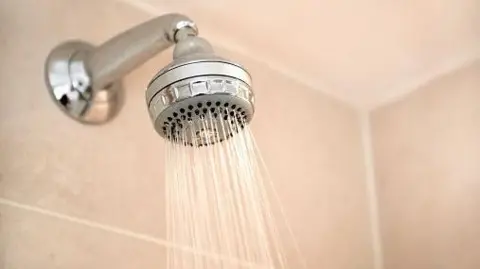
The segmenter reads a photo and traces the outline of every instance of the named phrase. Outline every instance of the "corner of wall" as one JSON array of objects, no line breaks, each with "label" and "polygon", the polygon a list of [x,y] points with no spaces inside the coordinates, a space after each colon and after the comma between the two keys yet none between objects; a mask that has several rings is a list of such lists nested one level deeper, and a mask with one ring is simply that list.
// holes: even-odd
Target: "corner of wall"
[{"label": "corner of wall", "polygon": [[374,167],[374,160],[372,142],[372,137],[370,121],[370,112],[365,110],[359,112],[359,117],[364,158],[366,191],[366,196],[368,200],[372,245],[374,269],[384,269],[383,260],[383,254],[379,215],[379,208],[376,185]]}]

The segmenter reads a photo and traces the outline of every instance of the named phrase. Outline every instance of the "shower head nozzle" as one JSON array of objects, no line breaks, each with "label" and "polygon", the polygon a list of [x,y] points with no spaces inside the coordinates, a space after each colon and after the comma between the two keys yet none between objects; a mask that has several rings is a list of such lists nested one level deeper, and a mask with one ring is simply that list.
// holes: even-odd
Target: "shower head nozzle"
[{"label": "shower head nozzle", "polygon": [[[211,144],[227,139],[232,136],[252,120],[254,112],[254,96],[251,86],[251,77],[245,69],[237,64],[215,56],[211,52],[207,52],[192,45],[184,46],[195,53],[185,53],[176,49],[174,61],[155,76],[148,86],[146,93],[146,99],[150,115],[156,131],[163,137],[172,141],[199,146]],[[203,42],[201,38],[191,37],[188,42]],[[177,46],[183,46],[180,42]],[[184,137],[179,137],[182,133]]]}]

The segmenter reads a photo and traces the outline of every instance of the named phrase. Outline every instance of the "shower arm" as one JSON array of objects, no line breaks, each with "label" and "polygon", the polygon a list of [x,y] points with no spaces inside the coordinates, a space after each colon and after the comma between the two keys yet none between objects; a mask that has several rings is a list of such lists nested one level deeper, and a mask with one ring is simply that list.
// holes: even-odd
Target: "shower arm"
[{"label": "shower arm", "polygon": [[141,24],[122,33],[112,38],[93,50],[87,60],[87,64],[92,77],[94,88],[102,88],[107,86],[111,83],[118,80],[149,59],[160,52],[165,50],[185,36],[195,36],[199,33],[194,22],[184,15],[178,14],[166,14]]},{"label": "shower arm", "polygon": [[64,112],[75,120],[88,124],[99,124],[104,123],[116,116],[122,105],[123,101],[121,78],[146,61],[172,45],[190,36],[196,36],[199,32],[194,22],[186,16],[179,14],[165,14],[134,27],[112,38],[99,46],[95,46],[83,41],[69,41],[61,44],[52,50],[47,59],[45,67],[45,77],[47,86],[53,99]]}]

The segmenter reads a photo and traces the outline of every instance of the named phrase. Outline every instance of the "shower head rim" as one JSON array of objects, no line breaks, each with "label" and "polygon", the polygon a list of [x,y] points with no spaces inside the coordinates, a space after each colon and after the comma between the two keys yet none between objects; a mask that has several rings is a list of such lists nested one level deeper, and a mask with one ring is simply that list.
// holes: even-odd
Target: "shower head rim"
[{"label": "shower head rim", "polygon": [[177,68],[185,65],[204,62],[215,62],[229,64],[236,66],[242,69],[246,72],[251,76],[244,66],[238,63],[231,61],[225,59],[220,57],[216,56],[209,55],[209,57],[198,57],[198,55],[194,55],[197,56],[192,58],[192,57],[177,59],[173,61],[169,64],[156,73],[152,78],[148,84],[147,88],[158,78],[164,74],[168,72],[172,71]]},{"label": "shower head rim", "polygon": [[197,77],[202,77],[221,76],[230,77],[243,82],[250,87],[252,87],[251,77],[246,69],[230,61],[221,61],[209,59],[198,60],[186,62],[178,66],[175,64],[154,78],[149,84],[146,91],[146,102],[148,106],[152,99],[160,92],[172,85],[178,82]]},{"label": "shower head rim", "polygon": [[[254,110],[255,97],[250,85],[247,84],[235,78],[226,76],[220,76],[201,76],[189,78],[181,81],[176,82],[162,90],[152,97],[150,101],[147,105],[151,115],[155,115],[155,111],[150,109],[155,108],[155,110],[163,111],[170,106],[174,106],[184,100],[200,96],[226,95],[243,99],[246,102],[250,103],[251,107],[250,111],[254,114]],[[219,90],[218,88],[214,90],[214,82],[219,82],[224,84],[228,84],[234,86],[233,88]],[[192,85],[196,84],[201,82],[206,88],[198,92],[193,92]],[[186,95],[183,89],[188,87],[188,92]],[[158,107],[159,103],[162,103],[160,108]]]}]

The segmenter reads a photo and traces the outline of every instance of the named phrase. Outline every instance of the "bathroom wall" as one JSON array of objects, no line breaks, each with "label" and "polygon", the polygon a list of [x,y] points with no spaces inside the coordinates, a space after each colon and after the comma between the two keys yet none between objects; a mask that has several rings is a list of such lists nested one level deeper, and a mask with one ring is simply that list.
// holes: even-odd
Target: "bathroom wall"
[{"label": "bathroom wall", "polygon": [[480,89],[480,61],[476,61],[455,72],[443,76],[427,83],[411,94],[393,103],[382,106],[371,113],[371,122],[375,167],[379,202],[385,269],[440,269],[445,268],[468,269],[480,268]]},{"label": "bathroom wall", "polygon": [[[372,254],[368,205],[366,196],[365,171],[363,164],[363,152],[357,111],[320,93],[309,89],[299,83],[273,72],[264,65],[232,53],[222,52],[222,54],[238,60],[246,65],[254,76],[257,106],[256,117],[252,125],[254,133],[271,174],[294,232],[301,245],[302,252],[308,259],[308,268],[372,268]],[[298,264],[288,268],[301,268]]]},{"label": "bathroom wall", "polygon": [[[55,268],[163,268],[166,247],[164,225],[163,141],[155,133],[148,118],[144,97],[145,86],[153,74],[168,62],[171,54],[166,53],[154,59],[125,78],[126,102],[119,116],[105,126],[84,126],[73,121],[61,113],[50,99],[43,82],[43,63],[50,49],[65,39],[79,38],[98,43],[127,28],[147,19],[151,16],[116,1],[30,0],[3,0],[0,4],[0,269]],[[286,214],[309,268],[349,269],[372,268],[372,258],[360,129],[357,112],[346,105],[275,72],[265,63],[218,48],[221,55],[241,61],[253,74],[258,103],[253,129],[285,209]],[[288,245],[289,256],[294,256],[293,245]]]}]

